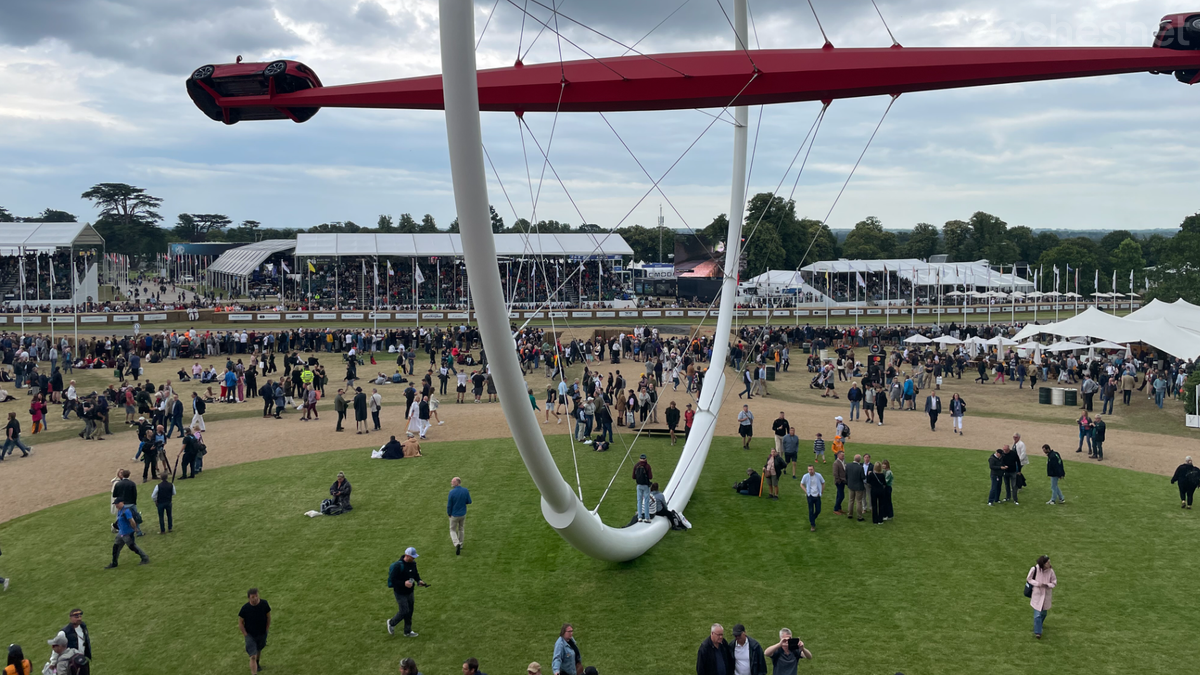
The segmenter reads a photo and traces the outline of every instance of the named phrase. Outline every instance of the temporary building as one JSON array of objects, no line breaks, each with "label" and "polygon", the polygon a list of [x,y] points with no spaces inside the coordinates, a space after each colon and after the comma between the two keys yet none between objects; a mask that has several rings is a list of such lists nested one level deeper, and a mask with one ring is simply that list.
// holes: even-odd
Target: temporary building
[{"label": "temporary building", "polygon": [[1200,337],[1195,332],[1181,328],[1162,318],[1139,320],[1127,317],[1122,318],[1101,311],[1092,306],[1078,315],[1058,322],[1043,325],[1027,324],[1015,337],[1018,341],[1028,339],[1040,334],[1046,334],[1069,338],[1083,337],[1123,344],[1130,343],[1143,343],[1179,358],[1200,358]]}]

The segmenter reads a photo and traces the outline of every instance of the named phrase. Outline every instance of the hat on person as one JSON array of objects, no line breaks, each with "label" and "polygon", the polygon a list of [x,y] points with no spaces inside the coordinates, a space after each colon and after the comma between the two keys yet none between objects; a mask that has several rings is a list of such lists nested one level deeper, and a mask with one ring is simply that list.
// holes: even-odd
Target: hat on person
[{"label": "hat on person", "polygon": [[140,416],[138,419],[139,422],[144,421],[145,421],[146,418],[144,416]]},{"label": "hat on person", "polygon": [[406,432],[406,434],[408,438],[412,438],[414,437],[414,433],[410,431],[411,432]]},{"label": "hat on person", "polygon": [[55,637],[47,641],[47,644],[51,646],[55,646],[68,647],[68,639],[63,631],[59,631]]},{"label": "hat on person", "polygon": [[416,547],[408,547],[405,551],[405,555],[415,558],[419,557],[415,548]]},{"label": "hat on person", "polygon": [[647,457],[645,454],[641,454],[640,457],[640,459],[647,459]]},{"label": "hat on person", "polygon": [[741,636],[745,631],[744,625],[739,623],[735,625],[732,629],[732,635],[735,637]]},{"label": "hat on person", "polygon": [[528,675],[541,675],[541,665],[537,662],[531,662],[527,668]]},{"label": "hat on person", "polygon": [[840,416],[836,416],[835,419],[837,421],[843,421],[843,418]]}]

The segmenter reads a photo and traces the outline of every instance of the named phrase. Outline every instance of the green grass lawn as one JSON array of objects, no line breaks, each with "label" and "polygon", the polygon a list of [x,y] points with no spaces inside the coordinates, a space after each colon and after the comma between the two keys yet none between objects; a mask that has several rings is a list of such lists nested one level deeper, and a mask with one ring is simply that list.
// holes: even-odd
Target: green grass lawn
[{"label": "green grass lawn", "polygon": [[[1200,568],[1195,552],[1200,513],[1179,510],[1167,478],[1092,465],[1069,464],[1065,506],[1045,506],[1049,490],[1040,459],[1026,469],[1031,485],[1021,505],[986,506],[986,452],[854,445],[894,464],[896,521],[879,526],[834,517],[831,489],[815,534],[809,532],[799,481],[783,480],[781,502],[737,496],[729,487],[749,465],[762,465],[766,444],[744,453],[735,438],[718,438],[687,514],[695,529],[673,533],[639,560],[617,565],[585,558],[560,539],[541,519],[538,496],[510,440],[429,444],[422,460],[393,462],[371,461],[363,449],[259,462],[205,472],[199,480],[179,484],[174,534],[140,539],[153,563],[141,568],[127,550],[117,570],[106,570],[112,538],[106,496],[85,498],[0,525],[0,574],[13,577],[12,590],[0,596],[0,641],[21,643],[39,668],[49,639],[76,605],[84,608],[94,642],[97,672],[131,675],[158,673],[235,673],[248,671],[235,618],[248,586],[258,586],[275,611],[271,642],[263,657],[269,673],[394,673],[399,658],[412,655],[425,673],[457,673],[462,660],[475,655],[489,674],[518,673],[533,659],[547,667],[560,622],[573,621],[586,662],[609,674],[694,672],[695,650],[713,622],[742,623],[765,645],[785,625],[806,641],[816,658],[805,673],[1183,673],[1194,662],[1195,610],[1191,588]],[[396,610],[386,579],[387,566],[409,545],[419,548],[421,572],[433,587],[417,591],[415,639],[387,636],[382,621]],[[1031,609],[1021,592],[1025,571],[1043,553],[1051,554],[1060,581],[1042,642],[1031,639]],[[460,475],[473,494],[463,557],[453,556],[444,509],[450,477]],[[617,451],[600,455],[584,450],[579,455],[585,501],[592,507],[622,457]],[[345,471],[356,488],[353,513],[309,520],[301,513],[317,507],[338,470]],[[611,524],[628,520],[635,501],[626,463],[600,513]],[[665,441],[642,439],[638,444],[665,479],[678,455]],[[551,438],[564,475],[575,476],[567,438]],[[158,530],[147,486],[141,489],[147,532]]]}]

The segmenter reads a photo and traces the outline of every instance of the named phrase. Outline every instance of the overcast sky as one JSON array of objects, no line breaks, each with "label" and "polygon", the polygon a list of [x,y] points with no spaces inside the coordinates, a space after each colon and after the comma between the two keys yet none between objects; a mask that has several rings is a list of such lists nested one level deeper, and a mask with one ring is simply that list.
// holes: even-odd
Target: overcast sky
[{"label": "overcast sky", "polygon": [[[437,112],[322,110],[309,123],[249,122],[226,128],[196,110],[183,88],[189,72],[202,64],[287,58],[308,63],[327,85],[439,73],[436,0],[56,0],[0,3],[0,205],[21,216],[51,207],[94,220],[95,212],[78,195],[97,182],[129,182],[163,198],[167,225],[181,212],[217,212],[275,227],[305,227],[341,219],[372,226],[380,214],[431,213],[444,228],[454,217],[443,118]],[[963,218],[980,209],[1030,228],[1171,228],[1199,208],[1200,165],[1194,160],[1200,93],[1168,77],[1143,74],[905,95],[897,102],[828,224],[839,229],[874,214],[890,229]],[[536,217],[580,223],[653,225],[662,204],[668,226],[700,228],[728,208],[732,128],[699,112],[616,114],[609,118],[652,175],[659,176],[697,137],[701,138],[662,185],[675,209],[656,193],[634,207],[651,184],[596,114],[559,115],[551,156],[567,191],[547,172]],[[1160,16],[1187,6],[1155,0],[880,0],[880,6],[898,40],[907,46],[1149,45]],[[628,45],[679,9],[638,45],[646,53],[731,48],[734,38],[717,0],[564,0],[561,13]],[[794,196],[802,216],[823,218],[888,101],[873,98],[834,102]],[[508,66],[522,50],[527,64],[558,60],[558,42],[521,11],[545,20],[550,13],[532,0],[477,1],[477,33],[490,21],[479,48],[480,67]],[[750,194],[795,181],[783,173],[820,107],[806,102],[751,111],[751,141],[756,140]],[[490,175],[490,199],[507,222],[533,213],[518,125],[510,113],[484,115],[484,140],[505,189]],[[751,0],[755,48],[819,48],[820,34],[806,3],[794,0]],[[869,0],[814,0],[831,41],[838,47],[886,46],[891,43]],[[561,19],[562,33],[594,55],[620,55],[621,46]],[[554,115],[529,113],[526,118],[544,146]],[[542,165],[530,147],[529,168],[536,193]],[[563,58],[587,58],[564,41]]]}]

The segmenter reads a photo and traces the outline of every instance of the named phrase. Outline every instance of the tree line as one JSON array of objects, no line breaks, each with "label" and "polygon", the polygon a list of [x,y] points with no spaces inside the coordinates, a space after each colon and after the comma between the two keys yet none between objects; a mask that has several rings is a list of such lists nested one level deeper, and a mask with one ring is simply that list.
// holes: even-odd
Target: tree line
[{"label": "tree line", "polygon": [[[862,220],[841,240],[821,221],[796,215],[795,202],[761,192],[748,200],[743,228],[744,279],[772,269],[794,270],[821,260],[912,258],[925,260],[943,253],[951,263],[988,259],[994,267],[1027,264],[1029,271],[1042,269],[1041,290],[1051,290],[1053,268],[1079,270],[1078,291],[1085,294],[1101,291],[1129,292],[1129,277],[1132,270],[1135,289],[1170,302],[1179,298],[1200,304],[1200,237],[1200,213],[1186,217],[1173,237],[1157,233],[1144,237],[1127,230],[1113,230],[1098,240],[1081,236],[1069,237],[1009,224],[997,216],[980,211],[963,220],[950,220],[940,227],[920,222],[910,230],[885,229],[881,220],[871,215]],[[173,226],[163,227],[160,211],[163,200],[147,193],[145,189],[122,183],[99,183],[80,195],[101,211],[93,226],[105,238],[108,251],[139,257],[166,252],[169,242],[250,242],[262,239],[293,239],[300,233],[414,233],[459,232],[457,217],[443,230],[430,213],[418,220],[410,213],[379,215],[374,227],[361,226],[350,220],[328,222],[305,228],[268,228],[253,219],[236,224],[224,214],[180,213]],[[670,262],[676,236],[696,238],[713,251],[727,238],[728,218],[722,213],[699,231],[633,225],[615,229],[632,248],[635,260]],[[555,220],[530,221],[519,217],[509,226],[494,208],[489,209],[493,233],[602,233],[608,230],[596,224],[573,225]],[[20,218],[0,206],[0,222],[76,222],[75,215],[48,208],[37,216]],[[1068,290],[1076,289],[1073,272]]]}]

